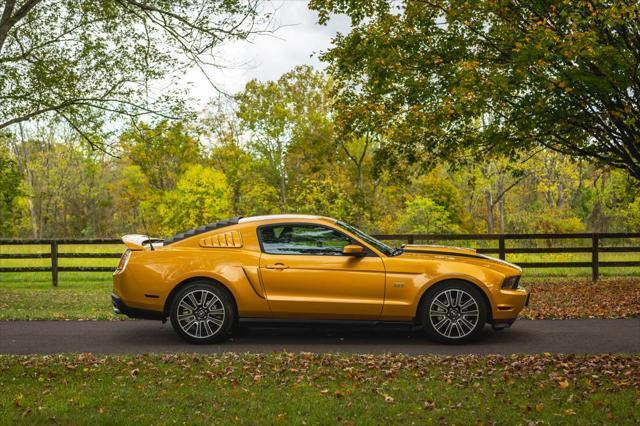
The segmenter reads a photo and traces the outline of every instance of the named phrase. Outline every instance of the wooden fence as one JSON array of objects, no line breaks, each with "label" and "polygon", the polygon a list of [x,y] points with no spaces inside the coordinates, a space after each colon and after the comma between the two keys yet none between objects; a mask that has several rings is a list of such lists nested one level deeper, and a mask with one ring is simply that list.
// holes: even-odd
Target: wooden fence
[{"label": "wooden fence", "polygon": [[[517,262],[517,265],[523,268],[549,268],[572,267],[591,268],[593,282],[598,280],[600,267],[629,267],[640,266],[640,246],[634,245],[601,246],[600,241],[604,239],[628,240],[640,238],[640,233],[566,233],[562,234],[436,234],[387,234],[375,235],[379,240],[405,241],[409,244],[413,244],[418,241],[436,242],[441,241],[492,241],[497,242],[497,247],[479,247],[475,249],[480,253],[489,254],[497,254],[500,259],[505,260],[507,254],[528,254],[577,253],[591,253],[591,261],[587,262]],[[539,244],[532,244],[528,247],[507,247],[507,241],[511,240],[522,241],[530,241],[543,240],[550,246],[554,240],[588,240],[591,244],[584,246],[552,247],[538,247]],[[638,259],[633,261],[599,261],[599,253],[638,253]]]},{"label": "wooden fence", "polygon": [[51,259],[50,266],[40,267],[29,266],[25,267],[0,267],[0,273],[7,272],[51,272],[53,287],[58,285],[59,272],[113,272],[116,267],[100,267],[96,266],[88,267],[77,267],[59,266],[59,259],[64,258],[88,259],[95,258],[120,258],[123,253],[65,253],[59,251],[59,246],[64,245],[93,245],[122,244],[122,239],[58,239],[54,240],[48,239],[20,239],[16,240],[6,239],[0,239],[0,247],[7,245],[47,245],[50,247],[49,252],[39,253],[2,253],[0,250],[0,259],[40,259],[44,258]]},{"label": "wooden fence", "polygon": [[[640,245],[602,245],[600,240],[621,240],[640,239],[640,232],[636,233],[576,233],[554,234],[390,234],[375,235],[379,240],[404,242],[411,244],[422,242],[479,241],[497,243],[497,247],[477,247],[478,253],[497,254],[499,258],[505,260],[507,254],[591,253],[591,260],[587,262],[516,262],[523,268],[555,268],[559,267],[590,268],[592,272],[592,281],[598,280],[600,267],[640,267]],[[58,286],[59,272],[112,272],[115,267],[85,266],[59,266],[59,259],[68,258],[84,259],[97,258],[118,258],[122,255],[118,253],[67,253],[58,251],[61,245],[91,245],[122,244],[121,239],[94,239],[20,240],[0,239],[0,247],[8,245],[46,245],[50,247],[49,252],[37,253],[3,253],[0,249],[0,259],[51,259],[50,266],[38,267],[31,266],[19,267],[0,267],[0,273],[13,272],[51,272],[53,285]],[[636,261],[599,261],[599,253],[639,253]],[[588,245],[560,247],[551,247],[556,240],[567,240],[588,241]],[[508,247],[507,241],[528,241],[528,247]],[[532,242],[544,240],[546,247],[540,247],[539,243]]]}]

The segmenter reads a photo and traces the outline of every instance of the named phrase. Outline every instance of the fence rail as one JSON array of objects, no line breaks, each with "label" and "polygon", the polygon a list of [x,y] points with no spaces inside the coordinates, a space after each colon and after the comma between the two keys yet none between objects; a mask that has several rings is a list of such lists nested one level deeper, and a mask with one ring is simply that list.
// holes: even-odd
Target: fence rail
[{"label": "fence rail", "polygon": [[[437,242],[450,241],[495,241],[498,247],[477,247],[477,252],[487,254],[497,254],[500,259],[505,260],[507,254],[542,254],[565,253],[591,253],[591,261],[584,262],[516,262],[522,268],[552,268],[567,267],[590,268],[592,272],[592,281],[598,281],[600,267],[640,267],[640,245],[616,246],[601,246],[601,239],[615,239],[619,240],[640,239],[640,232],[637,233],[593,233],[537,234],[381,234],[373,236],[384,241],[400,241],[413,244],[419,241]],[[51,259],[50,266],[0,267],[0,272],[52,272],[52,285],[57,286],[60,272],[112,272],[115,267],[85,266],[59,266],[59,259],[119,258],[122,254],[116,253],[67,253],[58,251],[61,245],[107,245],[122,244],[121,239],[0,239],[0,247],[12,245],[49,245],[49,252],[39,253],[0,253],[0,259]],[[588,240],[590,244],[586,246],[554,247],[507,247],[507,240],[545,240],[550,241],[567,239],[580,240]],[[638,260],[628,261],[599,261],[599,253],[638,253]]]}]

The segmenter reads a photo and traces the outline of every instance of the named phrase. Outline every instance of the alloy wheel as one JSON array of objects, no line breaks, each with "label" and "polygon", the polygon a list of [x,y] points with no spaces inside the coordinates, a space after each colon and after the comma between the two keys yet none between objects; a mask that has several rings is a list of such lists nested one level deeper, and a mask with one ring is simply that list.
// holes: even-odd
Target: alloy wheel
[{"label": "alloy wheel", "polygon": [[205,339],[214,336],[222,328],[226,314],[224,305],[218,296],[211,291],[202,289],[195,289],[185,294],[179,301],[177,309],[177,322],[183,332],[192,337],[198,339]]},{"label": "alloy wheel", "polygon": [[473,332],[477,325],[479,320],[479,307],[475,298],[464,290],[458,289],[448,289],[441,292],[435,296],[429,308],[429,320],[435,331],[441,335],[449,339],[458,339],[466,336]]}]

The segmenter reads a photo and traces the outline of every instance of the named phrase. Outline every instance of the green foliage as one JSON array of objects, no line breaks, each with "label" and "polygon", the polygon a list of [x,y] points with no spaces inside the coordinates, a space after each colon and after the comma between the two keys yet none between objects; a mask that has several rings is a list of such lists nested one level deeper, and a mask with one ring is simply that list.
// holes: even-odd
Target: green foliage
[{"label": "green foliage", "polygon": [[[371,232],[391,233],[404,232],[437,233],[616,231],[637,231],[640,187],[625,171],[580,160],[546,149],[523,152],[512,157],[487,155],[463,162],[447,161],[426,170],[423,163],[404,162],[392,168],[375,164],[375,158],[386,155],[386,141],[378,135],[368,132],[356,109],[332,112],[331,80],[321,73],[305,67],[296,69],[274,82],[251,82],[239,96],[236,104],[216,104],[201,122],[134,122],[119,138],[120,159],[88,150],[74,134],[55,121],[27,138],[9,137],[3,176],[13,176],[19,171],[18,183],[2,183],[5,192],[23,188],[22,195],[13,198],[13,208],[3,223],[2,236],[65,237],[116,237],[125,233],[144,232],[143,217],[151,234],[164,237],[226,217],[281,213],[311,213],[340,218]],[[282,142],[278,156],[271,156],[278,139]],[[464,156],[474,155],[474,149],[466,149]]]},{"label": "green foliage", "polygon": [[298,207],[297,212],[301,213],[322,215],[331,217],[340,218],[346,221],[357,223],[358,221],[359,212],[356,205],[351,201],[349,193],[335,181],[328,177],[322,180],[314,179],[304,179],[296,192],[294,202]]},{"label": "green foliage", "polygon": [[150,185],[147,177],[139,166],[133,165],[127,165],[119,163],[114,167],[113,174],[107,187],[111,198],[113,202],[112,207],[113,211],[112,221],[113,229],[120,229],[124,230],[128,229],[127,233],[136,232],[143,233],[144,231],[142,220],[144,217],[147,225],[155,223],[157,219],[154,209],[150,207],[146,210],[145,206],[152,206],[151,200],[157,199],[157,192]]},{"label": "green foliage", "polygon": [[631,229],[640,229],[640,196],[638,196],[632,203],[628,205],[626,209],[624,214],[627,226]]},{"label": "green foliage", "polygon": [[[166,84],[191,67],[201,68],[216,63],[216,47],[229,40],[243,39],[252,33],[264,29],[256,10],[260,3],[240,0],[210,1],[193,0],[141,2],[130,0],[66,0],[62,1],[33,0],[29,1],[5,1],[0,6],[0,91],[0,128],[14,128],[15,124],[53,116],[67,123],[85,142],[102,149],[109,148],[100,136],[112,132],[115,123],[139,120],[141,116],[177,117],[184,113],[184,94]],[[162,79],[164,88],[156,87]]]},{"label": "green foliage", "polygon": [[462,195],[460,190],[452,181],[452,177],[446,173],[447,172],[441,167],[431,172],[418,177],[412,181],[411,190],[412,193],[423,194],[435,203],[443,207],[451,222],[460,226],[468,220],[467,215],[464,211],[464,207],[462,201]]},{"label": "green foliage", "polygon": [[131,129],[123,133],[120,139],[120,146],[127,160],[138,166],[147,177],[151,186],[158,190],[169,190],[175,188],[177,176],[191,164],[198,162],[201,157],[199,142],[189,134],[185,124],[181,122],[172,123],[165,120],[153,127],[141,122]]},{"label": "green foliage", "polygon": [[111,171],[101,160],[82,150],[78,143],[71,141],[62,143],[52,140],[56,135],[43,136],[43,139],[26,141],[21,146],[25,157],[20,160],[25,172],[25,191],[28,198],[30,219],[33,237],[40,238],[71,236],[87,236],[108,234],[111,229],[110,222],[112,218],[112,200],[107,189]]},{"label": "green foliage", "polygon": [[401,215],[399,219],[399,230],[408,233],[418,233],[431,234],[444,233],[455,233],[460,231],[460,228],[453,222],[447,209],[430,198],[422,196],[416,196],[406,202],[405,210]]},{"label": "green foliage", "polygon": [[279,210],[279,195],[277,189],[268,183],[264,173],[264,163],[255,158],[240,145],[237,124],[233,116],[225,115],[218,115],[205,121],[206,125],[211,127],[217,143],[211,150],[209,155],[210,161],[215,167],[223,172],[229,185],[231,194],[231,210],[234,216],[245,216],[275,213]]},{"label": "green foliage", "polygon": [[545,209],[541,210],[532,209],[529,211],[522,211],[515,214],[509,219],[509,229],[516,233],[559,233],[582,232],[586,231],[586,225],[581,219],[568,210]]},{"label": "green foliage", "polygon": [[16,221],[16,219],[22,206],[20,202],[23,194],[22,189],[22,178],[15,161],[10,156],[8,151],[2,144],[3,140],[0,134],[0,235],[14,236],[19,227]]},{"label": "green foliage", "polygon": [[163,235],[169,235],[177,229],[187,230],[211,222],[224,219],[229,217],[231,208],[229,188],[223,173],[219,171],[199,165],[193,165],[187,169],[177,182],[176,188],[163,194],[161,200],[157,203],[145,205],[146,210],[157,209],[156,217],[160,219],[160,228],[155,231]]},{"label": "green foliage", "polygon": [[332,144],[329,96],[330,81],[322,74],[307,66],[301,66],[283,75],[276,81],[270,81],[263,83],[254,80],[248,83],[243,92],[237,95],[238,106],[237,113],[242,128],[249,133],[248,147],[264,164],[268,182],[279,190],[281,208],[285,211],[289,208],[288,187],[291,183],[295,184],[302,171],[321,169],[324,165],[322,161],[329,152],[325,149]]},{"label": "green foliage", "polygon": [[608,2],[576,1],[533,1],[451,0],[434,2],[404,1],[399,4],[386,0],[312,0],[311,7],[319,11],[325,21],[334,13],[348,13],[354,25],[349,34],[336,36],[335,46],[324,55],[336,85],[336,106],[345,119],[338,125],[350,132],[376,134],[384,144],[378,158],[387,164],[400,165],[451,160],[470,160],[491,150],[514,156],[522,151],[541,146],[623,169],[640,180],[640,127],[638,122],[640,83],[637,77],[640,45],[637,40],[640,5],[637,1],[617,0]]}]

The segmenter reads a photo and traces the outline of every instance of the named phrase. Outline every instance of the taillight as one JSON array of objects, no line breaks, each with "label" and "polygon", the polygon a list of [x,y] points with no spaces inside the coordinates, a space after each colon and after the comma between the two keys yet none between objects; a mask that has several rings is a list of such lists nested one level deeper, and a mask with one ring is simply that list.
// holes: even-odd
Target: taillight
[{"label": "taillight", "polygon": [[127,248],[121,257],[118,265],[114,273],[117,274],[123,272],[127,265],[130,257],[131,255],[131,250]]}]

